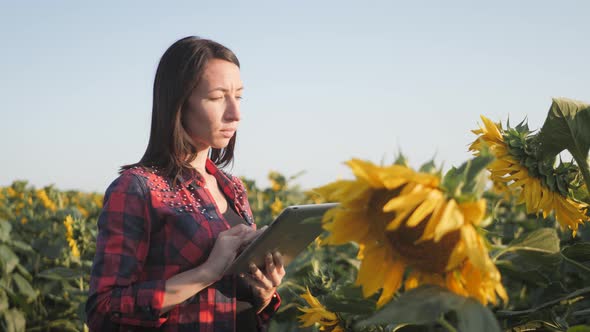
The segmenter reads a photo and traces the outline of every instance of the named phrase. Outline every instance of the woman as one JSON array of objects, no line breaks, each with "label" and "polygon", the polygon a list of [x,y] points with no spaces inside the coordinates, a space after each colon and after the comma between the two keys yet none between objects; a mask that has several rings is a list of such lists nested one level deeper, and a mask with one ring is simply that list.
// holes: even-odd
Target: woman
[{"label": "woman", "polygon": [[[176,42],[162,56],[156,74],[154,86],[151,132],[147,150],[138,163],[122,167],[120,175],[106,190],[103,209],[98,220],[97,248],[91,274],[89,297],[86,305],[87,323],[92,331],[231,331],[247,329],[257,331],[264,330],[271,316],[278,308],[280,300],[276,290],[285,273],[279,253],[268,254],[265,267],[251,266],[251,274],[224,276],[224,272],[235,258],[240,249],[258,235],[262,230],[256,231],[244,187],[240,179],[218,170],[232,162],[238,124],[240,120],[240,101],[243,91],[238,59],[229,49],[213,41],[188,36]],[[249,308],[236,315],[237,303]]]}]

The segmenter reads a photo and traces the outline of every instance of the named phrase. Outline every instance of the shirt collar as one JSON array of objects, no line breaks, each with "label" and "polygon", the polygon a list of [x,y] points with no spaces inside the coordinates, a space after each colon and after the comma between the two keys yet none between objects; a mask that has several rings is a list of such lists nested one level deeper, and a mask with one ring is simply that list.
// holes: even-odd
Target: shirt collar
[{"label": "shirt collar", "polygon": [[[224,192],[230,196],[229,198],[233,200],[235,198],[235,194],[233,188],[233,183],[229,177],[223,172],[218,169],[218,168],[212,160],[208,158],[206,161],[206,171],[215,177],[219,186],[223,189]],[[192,168],[190,169],[183,169],[181,174],[182,178],[182,183],[185,187],[195,182],[194,184],[201,187],[205,187],[205,181],[203,176],[198,172]],[[228,190],[225,188],[232,188],[232,190]]]}]

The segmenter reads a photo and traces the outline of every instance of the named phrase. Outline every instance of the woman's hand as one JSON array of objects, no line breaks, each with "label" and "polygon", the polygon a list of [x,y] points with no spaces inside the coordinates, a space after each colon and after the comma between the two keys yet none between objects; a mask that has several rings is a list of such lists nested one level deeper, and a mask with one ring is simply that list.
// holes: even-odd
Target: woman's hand
[{"label": "woman's hand", "polygon": [[244,278],[252,288],[255,299],[254,300],[254,305],[257,313],[260,313],[270,302],[277,288],[280,284],[285,274],[282,258],[278,251],[273,254],[268,253],[265,259],[265,265],[264,272],[259,269],[255,264],[251,263],[250,266],[250,273],[241,274],[240,277]]},{"label": "woman's hand", "polygon": [[226,270],[234,260],[238,251],[240,246],[250,241],[264,231],[264,227],[259,231],[254,231],[254,229],[245,225],[239,225],[220,233],[206,262],[199,266],[192,269],[173,276],[166,281],[166,290],[162,306],[162,313],[169,311],[176,305],[180,303],[209,286],[221,278]]},{"label": "woman's hand", "polygon": [[243,244],[251,241],[262,232],[266,229],[264,227],[257,231],[252,228],[243,224],[241,224],[219,233],[212,250],[207,260],[203,265],[212,275],[212,277],[216,280],[220,279],[225,271],[231,264],[234,260],[237,254],[238,250]]}]

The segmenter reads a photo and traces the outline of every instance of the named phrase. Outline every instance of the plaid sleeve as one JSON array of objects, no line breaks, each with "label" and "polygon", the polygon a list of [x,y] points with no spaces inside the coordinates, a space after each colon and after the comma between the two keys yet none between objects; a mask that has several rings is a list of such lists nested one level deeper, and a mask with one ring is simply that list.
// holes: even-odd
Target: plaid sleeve
[{"label": "plaid sleeve", "polygon": [[269,321],[279,308],[281,303],[281,299],[278,293],[279,292],[275,292],[270,302],[261,312],[257,314],[257,319],[258,323],[259,331],[266,331],[268,326]]},{"label": "plaid sleeve", "polygon": [[98,219],[97,245],[91,273],[89,296],[86,305],[87,323],[92,331],[104,331],[113,329],[117,324],[150,327],[159,327],[166,321],[167,317],[160,317],[165,289],[165,280],[156,280],[137,282],[142,270],[150,243],[150,231],[151,223],[148,197],[146,184],[136,174],[124,173],[111,184],[105,194],[104,205]]}]

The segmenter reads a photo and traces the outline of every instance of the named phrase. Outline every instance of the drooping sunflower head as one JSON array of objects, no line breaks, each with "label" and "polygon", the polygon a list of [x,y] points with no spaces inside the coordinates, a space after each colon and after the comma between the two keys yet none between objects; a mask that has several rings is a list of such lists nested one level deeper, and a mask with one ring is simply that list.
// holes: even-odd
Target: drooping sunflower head
[{"label": "drooping sunflower head", "polygon": [[343,331],[339,324],[338,316],[334,313],[326,309],[317,298],[313,296],[308,287],[305,293],[300,295],[307,303],[307,307],[298,307],[298,309],[304,313],[298,317],[302,327],[309,327],[318,323],[320,332],[321,331],[339,332]]},{"label": "drooping sunflower head", "polygon": [[545,218],[550,212],[555,212],[556,219],[563,228],[571,229],[574,235],[578,228],[579,224],[589,220],[587,215],[588,205],[573,198],[571,194],[572,189],[581,185],[581,176],[578,168],[574,163],[561,162],[555,167],[555,158],[545,160],[539,157],[540,143],[538,139],[538,134],[532,134],[527,125],[522,123],[513,128],[509,126],[503,130],[501,124],[494,123],[486,117],[482,116],[483,125],[477,130],[472,130],[478,137],[471,145],[469,149],[477,155],[485,145],[497,159],[487,166],[495,189],[507,196],[514,195],[518,196],[518,203],[525,203],[527,213],[541,213]]},{"label": "drooping sunflower head", "polygon": [[[412,288],[424,283],[437,284],[450,289],[461,295],[474,296],[483,303],[496,302],[496,293],[505,298],[505,293],[501,287],[499,274],[489,258],[483,240],[475,229],[485,216],[485,201],[477,197],[464,195],[457,197],[450,195],[439,174],[415,171],[405,165],[377,166],[369,162],[354,159],[348,162],[357,180],[343,180],[334,182],[315,190],[329,201],[340,202],[340,206],[327,212],[323,220],[323,227],[330,232],[324,243],[338,245],[353,241],[359,244],[359,258],[361,262],[356,283],[362,286],[364,296],[367,297],[382,289],[377,305],[381,306],[389,301],[397,290],[402,286],[404,276],[408,270],[414,281],[405,283],[405,288]],[[463,276],[462,272],[468,265],[478,270],[489,285],[483,292],[474,293],[469,286],[470,276]]]}]

